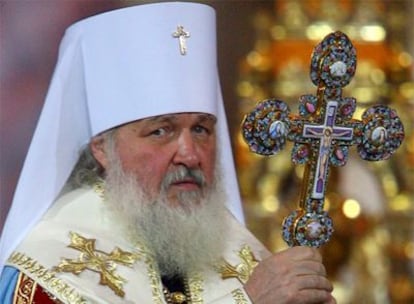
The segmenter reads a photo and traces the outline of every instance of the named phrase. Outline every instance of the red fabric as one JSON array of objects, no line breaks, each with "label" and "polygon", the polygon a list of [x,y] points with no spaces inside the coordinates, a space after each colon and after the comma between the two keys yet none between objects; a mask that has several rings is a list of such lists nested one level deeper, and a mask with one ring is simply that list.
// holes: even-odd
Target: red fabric
[{"label": "red fabric", "polygon": [[62,302],[58,300],[52,300],[48,293],[46,293],[42,286],[38,285],[37,284],[34,296],[33,301],[34,304],[61,304]]},{"label": "red fabric", "polygon": [[62,304],[62,302],[58,300],[52,300],[53,296],[51,296],[45,291],[43,287],[37,284],[34,280],[23,273],[20,273],[18,279],[16,283],[14,295],[13,304],[18,304],[22,303],[29,304]]}]

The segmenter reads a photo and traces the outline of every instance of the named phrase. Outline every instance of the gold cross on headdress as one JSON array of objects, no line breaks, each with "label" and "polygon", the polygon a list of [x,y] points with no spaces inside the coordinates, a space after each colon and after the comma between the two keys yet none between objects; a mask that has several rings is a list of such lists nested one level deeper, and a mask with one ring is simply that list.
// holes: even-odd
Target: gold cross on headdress
[{"label": "gold cross on headdress", "polygon": [[177,25],[177,30],[172,34],[174,38],[178,38],[179,40],[179,46],[181,55],[186,55],[187,51],[186,38],[188,38],[190,37],[190,33],[185,31],[183,26],[179,25],[178,27]]},{"label": "gold cross on headdress", "polygon": [[291,114],[287,104],[277,99],[271,99],[260,102],[253,111],[246,115],[243,124],[243,135],[252,152],[268,156],[276,154],[285,146],[287,139],[294,142],[291,157],[293,164],[306,164],[300,199],[300,208],[284,219],[283,227],[283,238],[290,246],[301,245],[319,247],[329,240],[333,231],[332,220],[324,210],[324,199],[330,166],[342,166],[346,164],[349,146],[357,145],[359,154],[363,159],[373,161],[388,159],[401,144],[404,137],[404,129],[402,123],[395,110],[383,105],[376,105],[364,111],[361,121],[352,118],[357,105],[354,97],[342,97],[342,89],[351,81],[356,69],[356,50],[347,36],[339,31],[328,35],[315,47],[311,61],[311,80],[317,87],[316,95],[302,95],[299,100],[299,115]]},{"label": "gold cross on headdress", "polygon": [[58,266],[54,267],[54,271],[59,272],[70,272],[77,275],[86,270],[89,270],[100,274],[100,285],[106,285],[114,291],[119,297],[124,297],[125,293],[122,288],[126,280],[115,272],[116,268],[116,264],[120,264],[131,267],[140,257],[136,254],[124,251],[119,248],[115,248],[112,252],[108,254],[102,251],[95,249],[95,239],[87,239],[76,233],[70,232],[71,242],[68,247],[82,252],[79,258],[75,260],[71,259],[62,259],[61,263]]}]

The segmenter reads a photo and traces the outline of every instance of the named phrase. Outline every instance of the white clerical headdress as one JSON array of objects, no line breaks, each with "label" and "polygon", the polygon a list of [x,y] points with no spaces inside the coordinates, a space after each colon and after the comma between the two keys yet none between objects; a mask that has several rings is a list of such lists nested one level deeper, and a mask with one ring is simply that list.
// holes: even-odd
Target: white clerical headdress
[{"label": "white clerical headdress", "polygon": [[91,17],[76,23],[67,30],[61,44],[57,64],[37,127],[29,149],[0,242],[0,272],[5,260],[56,199],[70,174],[78,158],[80,149],[95,135],[116,126],[139,119],[168,113],[191,112],[205,112],[218,116],[218,129],[221,161],[224,167],[224,178],[230,202],[229,208],[239,220],[243,221],[241,206],[221,94],[217,68],[215,14],[212,8],[202,4],[174,2],[142,5],[120,9]]}]

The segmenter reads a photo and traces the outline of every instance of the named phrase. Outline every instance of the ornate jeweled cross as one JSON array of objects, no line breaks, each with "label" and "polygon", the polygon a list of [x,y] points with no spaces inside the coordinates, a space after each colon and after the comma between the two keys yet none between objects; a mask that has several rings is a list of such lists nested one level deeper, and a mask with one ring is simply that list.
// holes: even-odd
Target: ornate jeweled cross
[{"label": "ornate jeweled cross", "polygon": [[178,27],[177,25],[177,30],[172,34],[174,38],[178,38],[179,40],[179,46],[181,55],[186,55],[187,51],[186,38],[188,38],[190,37],[190,33],[186,31],[185,31],[183,26],[179,25]]},{"label": "ornate jeweled cross", "polygon": [[293,164],[306,164],[300,200],[300,208],[285,218],[283,225],[283,237],[289,246],[302,245],[318,247],[329,241],[333,231],[332,221],[324,209],[324,199],[330,166],[342,166],[346,164],[349,146],[357,145],[358,153],[363,159],[373,161],[388,159],[401,144],[404,137],[404,131],[402,123],[394,110],[382,105],[374,106],[364,111],[361,121],[351,118],[357,106],[355,98],[342,96],[342,88],[346,86],[355,74],[356,66],[356,51],[348,37],[341,32],[334,32],[325,37],[315,48],[311,60],[311,80],[317,87],[316,95],[302,95],[299,100],[299,115],[291,114],[289,108],[283,101],[272,99],[259,102],[254,110],[245,116],[242,127],[243,135],[252,152],[267,156],[274,155],[284,148],[287,139],[294,142],[291,154]]}]

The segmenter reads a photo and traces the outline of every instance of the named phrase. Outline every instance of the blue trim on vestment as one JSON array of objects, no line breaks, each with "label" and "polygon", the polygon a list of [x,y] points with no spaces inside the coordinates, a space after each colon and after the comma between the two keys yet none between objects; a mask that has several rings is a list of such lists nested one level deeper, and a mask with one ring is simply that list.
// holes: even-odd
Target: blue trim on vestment
[{"label": "blue trim on vestment", "polygon": [[9,266],[5,266],[1,275],[0,280],[0,303],[3,304],[12,304],[14,293],[19,275],[20,271],[13,267]]}]

